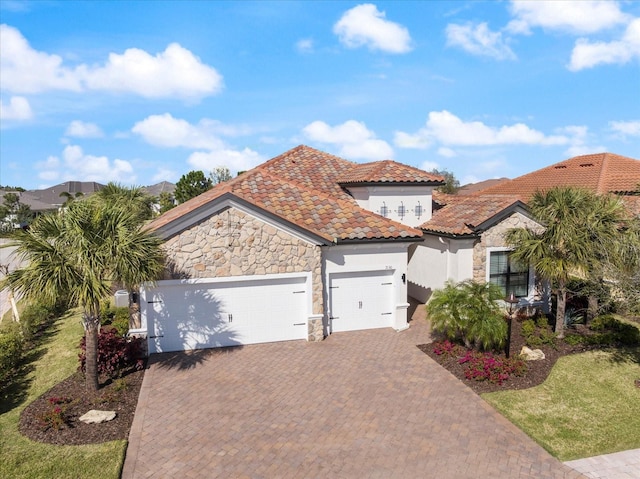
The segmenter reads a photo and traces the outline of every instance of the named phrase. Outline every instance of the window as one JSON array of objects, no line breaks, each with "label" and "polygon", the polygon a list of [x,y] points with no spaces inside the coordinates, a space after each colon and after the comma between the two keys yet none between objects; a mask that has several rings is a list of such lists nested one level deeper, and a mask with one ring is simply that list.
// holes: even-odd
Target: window
[{"label": "window", "polygon": [[404,218],[405,214],[405,208],[402,202],[401,201],[401,205],[399,206],[397,211],[398,215],[401,219]]},{"label": "window", "polygon": [[417,218],[420,218],[423,212],[423,209],[421,203],[420,205],[420,201],[417,202],[419,203],[415,206],[414,211]]},{"label": "window", "polygon": [[380,215],[384,217],[387,217],[388,215],[388,208],[385,203],[384,201],[382,205],[380,208]]},{"label": "window", "polygon": [[496,251],[490,253],[489,276],[489,281],[501,287],[506,298],[511,292],[517,297],[523,297],[528,295],[528,284],[529,270],[528,265],[524,265],[513,260],[509,251]]}]

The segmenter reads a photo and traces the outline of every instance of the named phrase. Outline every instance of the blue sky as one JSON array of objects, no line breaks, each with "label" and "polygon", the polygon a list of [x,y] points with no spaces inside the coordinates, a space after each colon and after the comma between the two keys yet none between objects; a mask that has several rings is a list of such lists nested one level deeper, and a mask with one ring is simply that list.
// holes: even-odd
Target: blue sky
[{"label": "blue sky", "polygon": [[435,167],[452,171],[463,184],[501,176],[514,177],[576,155],[607,151],[640,159],[640,2],[612,1],[537,1],[323,2],[19,1],[0,0],[0,184],[34,189],[72,180],[148,185],[164,180],[175,182],[190,170],[227,166],[233,173],[252,167],[301,143],[359,162],[391,159],[429,170]]}]

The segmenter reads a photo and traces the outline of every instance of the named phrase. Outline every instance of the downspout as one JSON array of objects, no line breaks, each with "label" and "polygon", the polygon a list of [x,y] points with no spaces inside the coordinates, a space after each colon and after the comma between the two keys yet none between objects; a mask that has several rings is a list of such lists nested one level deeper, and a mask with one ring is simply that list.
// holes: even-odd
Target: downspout
[{"label": "downspout", "polygon": [[451,273],[451,269],[450,246],[450,241],[449,239],[445,239],[441,236],[439,236],[438,239],[440,243],[446,246],[446,281],[453,279]]}]

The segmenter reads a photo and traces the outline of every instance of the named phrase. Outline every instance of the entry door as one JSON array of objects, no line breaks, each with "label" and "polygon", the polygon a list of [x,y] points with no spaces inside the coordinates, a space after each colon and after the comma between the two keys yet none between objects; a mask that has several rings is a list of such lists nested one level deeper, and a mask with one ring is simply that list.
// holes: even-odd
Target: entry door
[{"label": "entry door", "polygon": [[393,293],[394,289],[392,271],[372,271],[366,272],[337,273],[330,276],[331,330],[336,332],[388,327],[392,327],[394,318],[393,299]]}]

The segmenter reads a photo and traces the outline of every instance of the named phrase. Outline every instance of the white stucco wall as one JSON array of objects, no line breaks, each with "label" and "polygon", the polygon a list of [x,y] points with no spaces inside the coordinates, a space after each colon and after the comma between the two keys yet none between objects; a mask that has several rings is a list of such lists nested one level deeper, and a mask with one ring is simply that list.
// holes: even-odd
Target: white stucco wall
[{"label": "white stucco wall", "polygon": [[[339,245],[328,247],[323,247],[322,251],[325,285],[329,285],[329,276],[334,273],[388,271],[392,271],[392,277],[395,297],[394,328],[399,330],[407,327],[407,312],[408,304],[406,275],[407,271],[407,249],[410,243],[401,243],[393,244],[378,243],[366,245],[361,244],[353,245]],[[326,296],[324,304],[328,304]],[[405,281],[401,278],[405,274]],[[324,294],[328,294],[326,287]]]},{"label": "white stucco wall", "polygon": [[459,239],[430,235],[425,235],[424,241],[410,247],[408,266],[408,295],[422,302],[426,302],[433,291],[443,287],[447,280],[458,282],[473,278],[473,253],[474,239]]},{"label": "white stucco wall", "polygon": [[[383,204],[387,206],[388,213],[386,217],[388,218],[413,227],[417,226],[431,219],[432,213],[432,187],[422,186],[350,186],[349,190],[359,206],[370,211],[380,214]],[[405,214],[403,218],[398,213],[398,209],[402,204],[405,209]],[[416,207],[419,204],[423,210],[419,217],[416,214]]]}]

